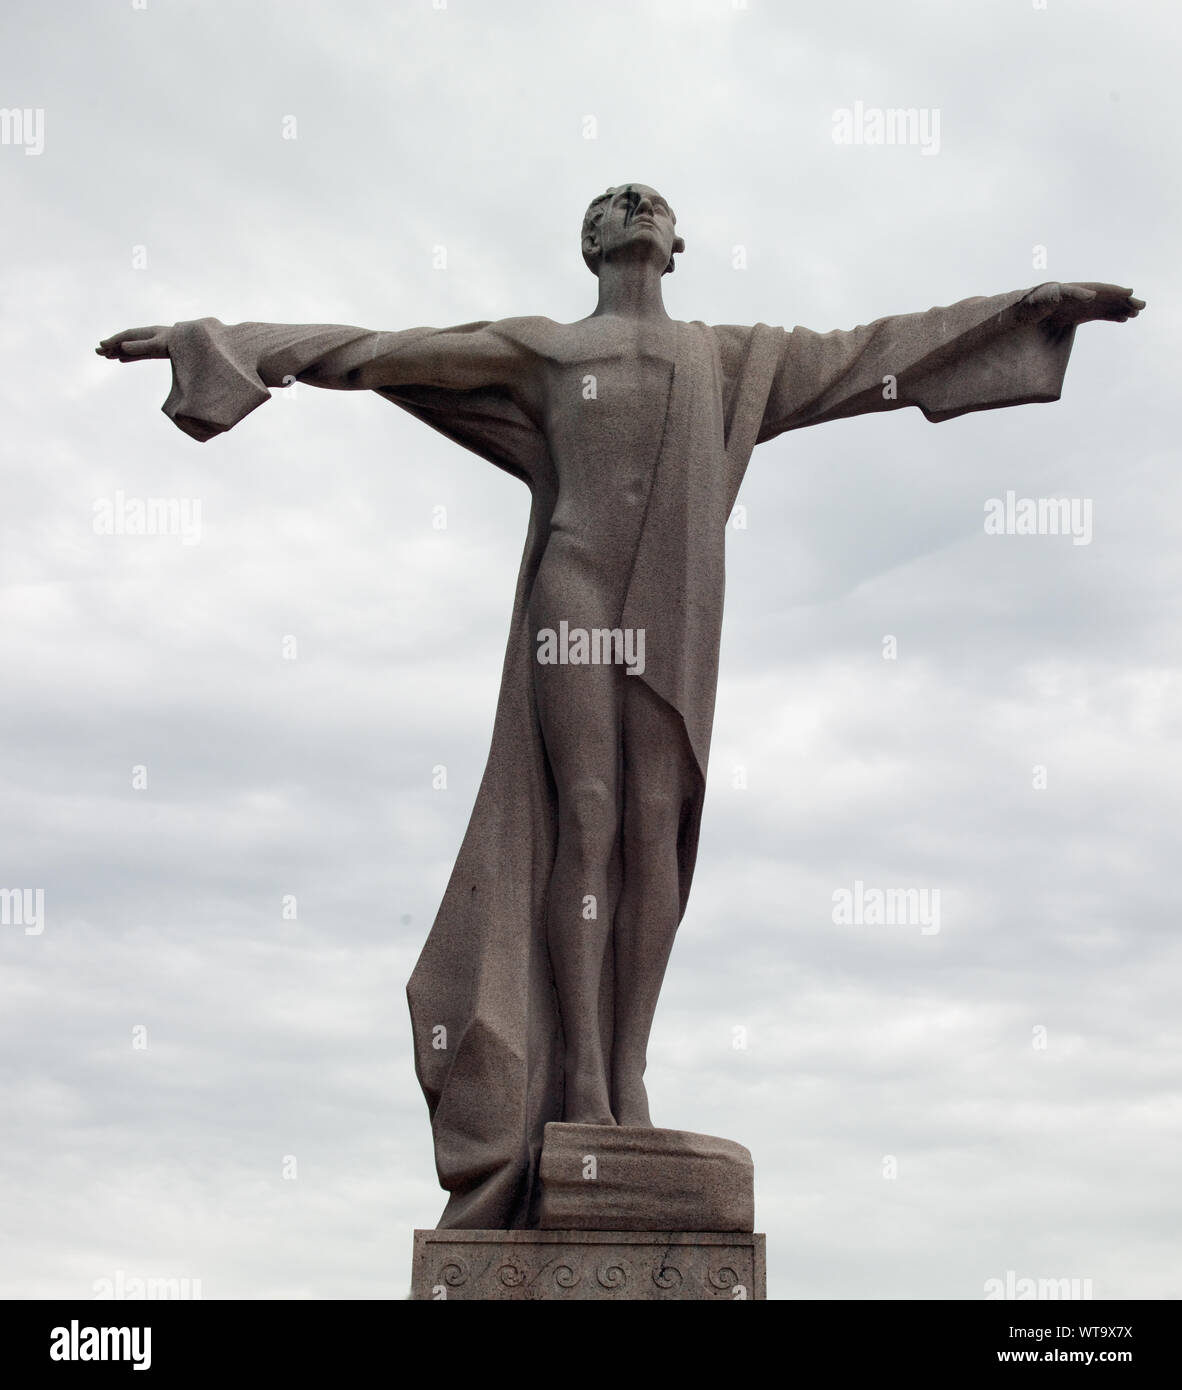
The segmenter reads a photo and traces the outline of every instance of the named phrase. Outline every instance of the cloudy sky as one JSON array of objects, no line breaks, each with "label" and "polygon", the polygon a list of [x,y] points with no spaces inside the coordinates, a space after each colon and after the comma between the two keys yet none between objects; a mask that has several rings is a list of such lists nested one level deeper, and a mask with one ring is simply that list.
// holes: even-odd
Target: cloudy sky
[{"label": "cloudy sky", "polygon": [[[1151,306],[1137,322],[1080,329],[1061,401],[930,425],[914,410],[799,431],[757,449],[742,492],[748,527],[730,532],[722,670],[699,868],[654,1027],[648,1085],[657,1124],[738,1139],[752,1150],[772,1298],[981,1298],[994,1277],[1090,1278],[1095,1297],[1178,1297],[1180,1089],[1178,856],[1182,777],[1177,306],[1179,62],[1173,6],[1159,3],[692,0],[471,0],[329,3],[93,0],[59,8],[9,0],[0,38],[0,107],[43,113],[0,146],[3,462],[0,887],[44,892],[40,924],[9,911],[0,935],[1,1294],[82,1298],[114,1274],[199,1278],[204,1297],[403,1297],[413,1231],[442,1210],[403,991],[463,835],[487,750],[528,500],[525,488],[376,397],[295,389],[203,447],[163,417],[167,364],[114,365],[92,354],[97,339],[126,327],[204,317],[404,328],[537,313],[568,322],[594,307],[577,235],[586,201],[613,182],[647,181],[669,196],[688,246],[665,296],[675,318],[833,328],[1060,278],[1132,284]],[[941,927],[834,923],[833,894],[854,884],[939,890]],[[1092,536],[984,534],[984,504],[1007,494],[1088,502]],[[837,145],[833,114],[856,105],[939,112],[939,146]],[[200,503],[200,535],[95,534],[96,512],[119,495]]]}]

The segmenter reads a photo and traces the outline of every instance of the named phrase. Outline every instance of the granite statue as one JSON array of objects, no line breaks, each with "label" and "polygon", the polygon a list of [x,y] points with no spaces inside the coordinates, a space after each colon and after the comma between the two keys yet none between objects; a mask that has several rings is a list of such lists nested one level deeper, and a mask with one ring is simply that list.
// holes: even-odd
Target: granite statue
[{"label": "granite statue", "polygon": [[387,332],[339,325],[224,324],[213,318],[118,332],[96,350],[121,362],[169,358],[173,383],[163,411],[199,442],[233,428],[280,387],[296,381],[330,389],[373,391],[526,484],[532,498],[488,763],[444,899],[408,985],[418,1074],[432,1117],[439,1180],[450,1196],[441,1227],[502,1231],[539,1225],[541,1152],[545,1125],[651,1127],[643,1073],[655,1007],[694,871],[712,727],[723,604],[725,527],[754,447],[787,432],[860,414],[916,407],[933,423],[996,407],[1058,400],[1077,325],[1135,317],[1144,306],[1126,287],[1050,283],[831,332],[676,321],[665,312],[661,282],[685,247],[671,205],[650,186],[627,183],[594,198],[582,224],[582,256],[598,282],[598,304],[587,317],[568,325],[537,316]]}]

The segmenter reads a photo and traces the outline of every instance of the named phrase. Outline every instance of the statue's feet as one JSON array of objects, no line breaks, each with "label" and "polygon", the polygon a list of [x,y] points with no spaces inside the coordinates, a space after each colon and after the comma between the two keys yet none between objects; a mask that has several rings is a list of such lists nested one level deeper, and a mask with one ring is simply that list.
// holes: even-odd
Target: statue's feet
[{"label": "statue's feet", "polygon": [[652,1128],[647,1094],[641,1074],[616,1079],[615,1110],[618,1125]]},{"label": "statue's feet", "polygon": [[605,1075],[601,1073],[577,1073],[568,1075],[566,1083],[563,1118],[566,1123],[598,1125],[614,1125],[618,1122],[612,1113]]}]

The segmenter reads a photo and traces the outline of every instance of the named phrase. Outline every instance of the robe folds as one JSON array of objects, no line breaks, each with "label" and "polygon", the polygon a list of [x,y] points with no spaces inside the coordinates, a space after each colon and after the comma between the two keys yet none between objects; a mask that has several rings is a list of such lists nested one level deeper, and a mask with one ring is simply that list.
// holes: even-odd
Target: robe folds
[{"label": "robe folds", "polygon": [[[170,344],[174,384],[163,410],[198,441],[228,430],[269,397],[269,389],[298,381],[338,389],[371,389],[527,484],[532,497],[488,762],[443,901],[407,987],[417,1072],[431,1115],[439,1180],[450,1195],[440,1227],[513,1230],[537,1224],[537,1170],[544,1125],[563,1114],[563,1037],[546,940],[547,895],[557,839],[557,800],[541,734],[533,677],[535,646],[526,620],[531,588],[545,550],[563,473],[544,426],[505,389],[464,378],[450,385],[440,359],[468,334],[492,334],[551,366],[578,365],[570,328],[540,317],[390,333],[348,327],[222,323],[209,318],[176,325]],[[679,837],[680,904],[684,913],[695,861],[714,708],[723,603],[725,527],[754,446],[786,431],[862,413],[916,406],[934,423],[971,411],[1059,399],[1074,331],[1054,333],[1024,312],[1029,291],[1015,291],[825,334],[769,327],[677,323],[660,435],[630,546],[631,572],[619,626],[648,633],[644,681],[681,717],[698,785]],[[611,954],[607,955],[601,1014],[611,1020]],[[433,364],[415,381],[418,360]]]}]

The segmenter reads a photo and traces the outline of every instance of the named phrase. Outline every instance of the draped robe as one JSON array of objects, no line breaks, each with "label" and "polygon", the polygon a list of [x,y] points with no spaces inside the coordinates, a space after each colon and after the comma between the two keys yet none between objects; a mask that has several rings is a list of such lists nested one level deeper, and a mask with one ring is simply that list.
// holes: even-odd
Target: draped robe
[{"label": "draped robe", "polygon": [[[545,371],[579,371],[578,326],[527,318],[387,334],[349,327],[222,323],[208,318],[176,325],[171,340],[173,387],[163,409],[183,431],[202,441],[231,428],[282,386],[296,380],[337,389],[372,389],[456,442],[527,483],[532,497],[488,762],[443,901],[407,987],[417,1072],[431,1115],[439,1180],[450,1195],[440,1227],[509,1230],[536,1225],[538,1161],[545,1122],[563,1119],[563,1035],[546,941],[546,905],[557,835],[557,799],[538,720],[527,609],[561,485],[562,464],[544,425],[504,385],[449,381],[438,360],[470,335],[488,334],[529,354]],[[934,423],[976,410],[1059,399],[1074,330],[1054,333],[1022,311],[1030,291],[1015,291],[820,335],[809,330],[677,323],[660,440],[652,440],[645,497],[626,541],[631,573],[619,626],[649,633],[643,679],[680,717],[692,755],[697,788],[679,834],[680,911],[684,913],[695,861],[714,708],[723,602],[725,526],[754,446],[790,430],[857,414],[916,406]],[[611,952],[604,974],[600,1016],[611,1027]],[[417,361],[434,363],[415,380]]]}]

